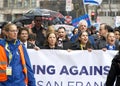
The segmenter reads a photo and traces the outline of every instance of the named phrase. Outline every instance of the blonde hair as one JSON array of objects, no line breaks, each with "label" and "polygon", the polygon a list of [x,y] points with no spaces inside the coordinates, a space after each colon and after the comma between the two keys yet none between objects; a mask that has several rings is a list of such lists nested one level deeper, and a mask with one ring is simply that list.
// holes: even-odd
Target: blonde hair
[{"label": "blonde hair", "polygon": [[12,23],[8,23],[8,24],[4,26],[5,31],[9,31],[9,30],[11,26],[15,26],[18,27],[16,25]]},{"label": "blonde hair", "polygon": [[55,29],[53,25],[49,25],[51,26],[48,26],[48,28],[46,32],[46,34],[51,33],[49,32],[53,32],[54,34],[55,30]]},{"label": "blonde hair", "polygon": [[113,33],[115,32],[108,32],[107,34],[107,38],[112,34],[116,35]]}]

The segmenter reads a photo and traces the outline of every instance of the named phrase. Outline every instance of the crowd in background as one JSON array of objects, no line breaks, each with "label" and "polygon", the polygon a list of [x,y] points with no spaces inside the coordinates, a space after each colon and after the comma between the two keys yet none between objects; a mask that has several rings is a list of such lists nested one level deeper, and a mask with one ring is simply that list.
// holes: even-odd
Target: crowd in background
[{"label": "crowd in background", "polygon": [[[9,22],[4,22],[1,27],[0,42],[1,49],[4,49],[5,48],[8,53],[7,52],[7,56],[10,57],[10,54],[14,55],[11,57],[16,59],[18,60],[11,59],[13,60],[8,60],[12,61],[8,64],[15,68],[13,71],[13,77],[9,76],[9,77],[8,81],[6,78],[4,81],[0,82],[0,86],[3,84],[6,86],[13,84],[16,86],[18,86],[18,82],[20,85],[21,86],[25,86],[25,84],[27,84],[31,86],[35,86],[35,80],[33,72],[30,66],[31,66],[30,62],[26,49],[33,49],[37,50],[44,49],[52,49],[69,50],[67,51],[76,50],[87,50],[90,52],[93,50],[104,50],[102,51],[111,50],[119,50],[119,55],[115,56],[115,59],[113,59],[112,64],[108,77],[107,76],[106,86],[113,86],[114,82],[117,76],[117,84],[119,84],[115,86],[119,86],[120,80],[119,76],[120,70],[120,58],[119,60],[120,54],[120,27],[117,27],[113,28],[105,23],[101,23],[99,28],[97,31],[96,27],[92,26],[90,28],[85,20],[81,20],[78,25],[78,27],[75,27],[69,34],[64,26],[61,26],[56,29],[55,28],[53,24],[51,23],[47,26],[47,30],[42,24],[42,20],[41,16],[36,16],[35,15],[34,20],[31,25],[31,27],[28,27],[19,22],[14,24]],[[28,69],[24,74],[27,74],[28,72],[28,82],[24,81],[23,82],[24,78],[27,80],[27,77],[24,77],[23,73],[22,72],[22,69],[20,61],[22,61],[16,56],[20,56],[17,53],[19,48],[15,48],[17,47],[22,44],[24,52],[26,62],[27,66],[24,66]],[[16,70],[22,73],[22,76],[19,73],[19,78],[17,74],[16,74]],[[14,83],[9,82],[14,79],[12,78],[15,76],[16,78],[14,81]],[[0,50],[2,55],[4,50]],[[10,74],[8,71],[8,75],[12,75],[11,71]],[[13,62],[15,62],[12,64],[10,63]],[[0,80],[3,80],[2,77]],[[24,61],[24,60],[25,59],[21,60]],[[26,63],[22,64],[23,65]]]},{"label": "crowd in background", "polygon": [[[43,27],[42,23],[42,19],[41,16],[36,16],[35,15],[34,20],[31,25],[31,27],[26,27],[25,25],[16,23],[15,25],[17,26],[18,30],[18,38],[21,42],[21,43],[25,45],[26,48],[31,49],[39,50],[42,49],[54,49],[71,50],[86,50],[90,51],[93,50],[97,50],[101,49],[105,51],[106,50],[119,50],[120,31],[120,27],[117,27],[113,28],[105,23],[100,24],[100,26],[98,30],[94,26],[88,27],[88,25],[86,21],[85,20],[81,20],[78,25],[78,27],[75,27],[73,31],[71,31],[70,36],[66,30],[66,28],[61,26],[56,30],[52,24],[50,23],[48,24],[47,29]],[[5,28],[8,28],[5,26],[9,23],[8,22],[4,22],[1,27],[1,39],[7,38],[6,37],[6,33]]]}]

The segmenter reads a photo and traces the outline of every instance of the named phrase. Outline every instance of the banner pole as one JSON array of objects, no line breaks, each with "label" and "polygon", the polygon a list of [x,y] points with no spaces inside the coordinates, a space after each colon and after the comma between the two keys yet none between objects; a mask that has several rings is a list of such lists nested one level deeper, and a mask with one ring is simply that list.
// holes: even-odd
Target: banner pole
[{"label": "banner pole", "polygon": [[83,2],[84,9],[84,13],[87,14],[86,7],[84,3],[84,0],[82,0]]}]

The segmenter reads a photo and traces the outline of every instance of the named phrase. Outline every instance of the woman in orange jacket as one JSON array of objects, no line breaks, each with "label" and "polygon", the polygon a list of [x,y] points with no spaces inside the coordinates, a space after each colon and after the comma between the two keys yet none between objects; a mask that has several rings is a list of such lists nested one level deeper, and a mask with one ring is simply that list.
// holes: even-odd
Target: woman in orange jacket
[{"label": "woman in orange jacket", "polygon": [[35,84],[35,80],[33,70],[31,69],[31,65],[28,54],[25,47],[24,46],[20,44],[20,42],[17,38],[17,36],[18,30],[16,25],[14,24],[8,24],[5,26],[6,38],[7,39],[1,39],[0,42],[0,86],[36,86]]}]

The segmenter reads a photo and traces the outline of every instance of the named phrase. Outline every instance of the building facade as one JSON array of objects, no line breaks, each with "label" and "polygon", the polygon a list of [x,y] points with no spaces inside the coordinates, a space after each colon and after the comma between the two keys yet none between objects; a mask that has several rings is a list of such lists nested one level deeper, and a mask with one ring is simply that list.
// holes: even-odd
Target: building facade
[{"label": "building facade", "polygon": [[[85,14],[84,6],[82,0],[72,0],[73,6],[73,10],[69,12],[66,12],[65,6],[66,4],[66,0],[0,0],[0,22],[5,21],[11,21],[21,16],[25,13],[29,11],[30,9],[38,7],[47,9],[51,9],[52,10],[61,12],[64,15],[69,15],[73,17],[74,18],[78,17],[84,14]],[[114,25],[115,19],[116,16],[120,16],[120,0],[103,0],[102,4],[100,6],[96,6],[88,5],[87,10],[88,13],[91,18],[91,13],[94,12],[97,19],[95,20],[101,23],[108,23],[110,25]],[[92,22],[94,22],[93,20]]]},{"label": "building facade", "polygon": [[100,23],[106,23],[114,27],[115,23],[115,18],[116,16],[120,16],[120,6],[119,8],[120,4],[120,0],[103,0],[102,4],[99,6],[89,6],[89,14],[90,16],[92,12],[95,12],[95,16],[97,16],[96,22],[97,21]]},{"label": "building facade", "polygon": [[40,0],[0,0],[0,22],[7,21],[11,21],[15,19],[16,18],[17,18],[25,13],[29,10],[36,7],[38,7],[40,6],[36,3],[39,3]]},{"label": "building facade", "polygon": [[[81,1],[83,0],[74,0],[74,1],[72,0],[72,2],[74,5],[74,9],[72,11],[68,12],[67,13],[65,8],[66,2],[66,0],[0,0],[0,22],[5,21],[10,21],[14,20],[14,19],[19,17],[21,16],[29,10],[33,8],[38,7],[52,10],[60,12],[64,15],[71,15],[73,18],[78,17],[84,13],[82,8],[81,8],[82,6]],[[79,9],[79,5],[81,6]]]}]

